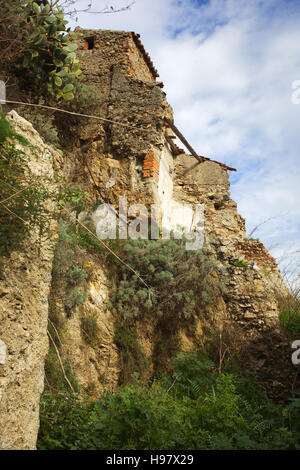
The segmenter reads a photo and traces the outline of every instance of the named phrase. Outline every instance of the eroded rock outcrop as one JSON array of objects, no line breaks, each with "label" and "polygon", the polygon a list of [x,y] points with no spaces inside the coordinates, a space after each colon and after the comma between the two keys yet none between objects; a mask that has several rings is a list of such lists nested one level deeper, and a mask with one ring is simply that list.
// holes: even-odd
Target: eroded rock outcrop
[{"label": "eroded rock outcrop", "polygon": [[[0,336],[2,347],[0,366],[0,449],[35,449],[39,422],[39,406],[40,396],[44,387],[44,363],[48,348],[47,328],[48,316],[48,303],[49,287],[51,283],[51,274],[54,243],[54,239],[45,238],[40,240],[38,231],[33,230],[28,238],[24,240],[22,250],[12,252],[8,258],[1,258],[0,267]],[[51,179],[54,175],[53,171],[55,164],[59,163],[60,156],[51,148],[45,144],[29,122],[20,117],[16,112],[12,111],[7,117],[10,121],[15,131],[27,139],[34,147],[22,147],[26,155],[27,164],[33,175],[46,176]],[[54,224],[51,229],[56,229]]]}]

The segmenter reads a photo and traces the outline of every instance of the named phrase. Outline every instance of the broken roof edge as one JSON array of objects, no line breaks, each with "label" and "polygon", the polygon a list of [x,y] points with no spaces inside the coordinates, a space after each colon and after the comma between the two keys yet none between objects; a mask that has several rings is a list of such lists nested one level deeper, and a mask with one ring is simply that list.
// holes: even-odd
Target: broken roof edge
[{"label": "broken roof edge", "polygon": [[121,34],[125,34],[132,38],[137,48],[141,53],[143,58],[151,73],[155,81],[159,74],[152,61],[149,55],[145,49],[140,39],[140,34],[134,32],[119,30],[94,29],[87,29],[79,27],[75,27],[75,32],[82,33],[86,33],[91,35],[94,34],[101,34],[101,32],[106,33]]},{"label": "broken roof edge", "polygon": [[[172,151],[175,155],[176,156],[181,155],[185,155],[189,157],[193,157],[193,155],[192,154],[188,154],[182,149],[178,147],[176,143],[171,141],[171,138],[169,141],[169,136],[165,135],[166,139],[170,146]],[[202,156],[200,157],[204,160],[202,161],[207,161],[218,165],[229,171],[237,171],[237,169],[230,167],[229,166],[225,164],[211,159],[207,157]]]},{"label": "broken roof edge", "polygon": [[131,32],[132,37],[134,42],[136,46],[139,50],[140,51],[154,78],[155,79],[160,76],[152,61],[149,54],[146,51],[140,39],[140,35],[134,32]]},{"label": "broken roof edge", "polygon": [[[171,128],[173,132],[174,132],[176,136],[185,146],[191,153],[191,157],[192,156],[197,159],[199,163],[207,161],[217,164],[222,167],[229,171],[237,171],[236,169],[229,166],[225,164],[197,154],[195,150],[191,146],[179,130],[171,120],[165,117],[164,119],[167,128]],[[171,142],[171,137],[166,134],[166,139],[175,155],[182,153],[189,155],[184,152],[182,152],[180,148],[173,142]]]}]

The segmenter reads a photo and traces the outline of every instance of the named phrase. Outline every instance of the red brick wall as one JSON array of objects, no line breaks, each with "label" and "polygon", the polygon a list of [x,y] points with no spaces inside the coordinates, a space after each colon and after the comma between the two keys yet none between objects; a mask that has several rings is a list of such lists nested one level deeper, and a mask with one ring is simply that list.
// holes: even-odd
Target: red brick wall
[{"label": "red brick wall", "polygon": [[153,151],[150,151],[146,156],[144,159],[143,166],[143,176],[144,178],[153,177],[158,181],[159,177],[159,167],[160,165],[159,160],[155,155]]},{"label": "red brick wall", "polygon": [[236,246],[246,260],[254,262],[259,266],[264,266],[270,268],[272,272],[277,269],[277,265],[273,257],[269,253],[261,242],[256,241],[252,240],[248,240],[244,242],[237,242]]}]

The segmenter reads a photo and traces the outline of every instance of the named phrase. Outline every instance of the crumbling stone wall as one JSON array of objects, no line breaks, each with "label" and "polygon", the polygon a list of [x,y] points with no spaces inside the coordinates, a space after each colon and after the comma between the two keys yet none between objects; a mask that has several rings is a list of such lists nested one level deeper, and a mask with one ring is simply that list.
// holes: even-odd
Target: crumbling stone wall
[{"label": "crumbling stone wall", "polygon": [[[155,178],[147,178],[143,175],[144,159],[153,152],[158,163],[156,167],[158,177],[161,152],[165,144],[163,117],[172,118],[172,111],[161,88],[161,83],[156,83],[155,79],[158,75],[148,55],[141,44],[138,36],[133,33],[118,31],[105,31],[83,30],[77,28],[79,52],[81,67],[86,78],[86,82],[97,90],[102,103],[97,111],[97,115],[103,117],[103,121],[91,120],[83,120],[76,128],[76,135],[68,155],[69,175],[82,173],[86,176],[78,178],[74,177],[73,182],[81,184],[84,190],[91,194],[91,200],[99,199],[99,193],[91,180],[90,169],[103,197],[103,201],[118,206],[119,195],[127,196],[129,204],[140,202],[149,206],[158,200],[158,184]],[[94,46],[91,50],[85,50],[85,38],[93,38]]]},{"label": "crumbling stone wall", "polygon": [[[183,154],[175,158],[175,175],[174,188],[175,198],[186,203],[200,203],[204,205],[204,222],[205,232],[204,248],[208,255],[218,259],[220,280],[226,285],[227,292],[224,297],[230,318],[247,329],[261,330],[278,323],[278,306],[274,292],[274,279],[286,289],[274,259],[260,243],[246,239],[245,220],[237,213],[237,205],[230,197],[230,185],[227,171],[215,163],[210,162],[196,163],[190,156]],[[240,261],[246,261],[243,266],[238,266]],[[271,278],[268,273],[274,274]]]}]

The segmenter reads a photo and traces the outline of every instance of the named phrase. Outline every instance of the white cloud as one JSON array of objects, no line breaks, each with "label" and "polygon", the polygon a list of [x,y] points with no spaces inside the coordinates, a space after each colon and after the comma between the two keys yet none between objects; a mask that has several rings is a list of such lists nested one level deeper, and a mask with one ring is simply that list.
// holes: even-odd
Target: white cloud
[{"label": "white cloud", "polygon": [[[137,0],[136,5],[128,12],[109,15],[79,15],[79,24],[83,27],[126,30],[140,32],[142,40],[163,80],[168,99],[173,108],[176,123],[198,152],[236,167],[239,173],[232,175],[232,195],[237,202],[239,210],[246,219],[250,228],[269,217],[280,215],[277,219],[261,227],[256,234],[269,246],[276,245],[275,256],[286,250],[300,249],[299,227],[300,223],[300,165],[299,161],[300,135],[299,129],[300,107],[291,103],[292,82],[300,78],[300,58],[299,53],[300,31],[300,4],[291,0],[212,0],[208,2],[193,0]],[[125,6],[129,1],[115,1],[116,5]],[[98,1],[94,5],[105,6],[105,2]],[[81,5],[89,3],[83,0],[75,3]]]}]

